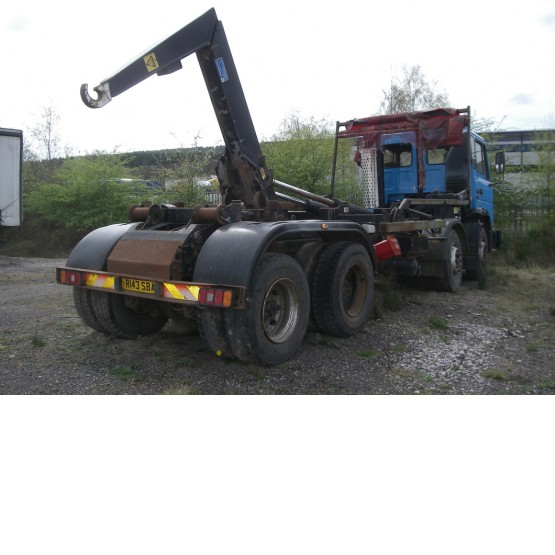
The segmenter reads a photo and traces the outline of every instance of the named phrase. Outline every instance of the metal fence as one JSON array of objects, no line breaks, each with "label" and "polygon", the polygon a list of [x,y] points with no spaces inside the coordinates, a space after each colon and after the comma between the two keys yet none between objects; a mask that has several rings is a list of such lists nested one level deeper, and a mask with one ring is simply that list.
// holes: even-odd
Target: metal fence
[{"label": "metal fence", "polygon": [[519,192],[518,194],[502,195],[496,199],[496,218],[499,226],[508,230],[519,232],[523,232],[543,226],[552,221],[555,216],[555,198],[552,196],[541,195],[534,192]]}]

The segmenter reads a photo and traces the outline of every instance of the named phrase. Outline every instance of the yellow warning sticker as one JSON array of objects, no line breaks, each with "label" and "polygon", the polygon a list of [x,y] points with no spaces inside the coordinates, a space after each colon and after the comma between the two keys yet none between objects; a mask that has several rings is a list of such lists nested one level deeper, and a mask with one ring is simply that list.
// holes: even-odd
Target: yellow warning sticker
[{"label": "yellow warning sticker", "polygon": [[159,68],[159,65],[154,52],[153,52],[143,57],[146,68],[149,72],[151,72]]}]

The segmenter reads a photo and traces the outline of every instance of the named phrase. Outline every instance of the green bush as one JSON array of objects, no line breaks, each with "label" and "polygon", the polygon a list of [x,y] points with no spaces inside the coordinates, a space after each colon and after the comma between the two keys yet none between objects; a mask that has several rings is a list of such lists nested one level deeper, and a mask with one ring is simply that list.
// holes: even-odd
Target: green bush
[{"label": "green bush", "polygon": [[42,183],[35,186],[25,199],[26,212],[32,217],[39,217],[58,228],[67,231],[85,233],[99,227],[113,223],[127,221],[127,211],[133,200],[137,186],[118,181],[118,179],[127,177],[129,170],[120,156],[98,155],[93,157],[86,157],[64,160],[60,168],[55,172],[52,183]]}]

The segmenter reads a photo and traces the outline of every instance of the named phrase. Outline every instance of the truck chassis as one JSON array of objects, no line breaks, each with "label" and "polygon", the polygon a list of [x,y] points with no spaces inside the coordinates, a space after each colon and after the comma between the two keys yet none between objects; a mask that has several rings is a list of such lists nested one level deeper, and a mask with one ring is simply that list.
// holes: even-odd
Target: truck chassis
[{"label": "truck chassis", "polygon": [[[216,169],[223,203],[189,208],[146,204],[130,208],[129,222],[96,229],[76,244],[64,267],[57,268],[57,283],[73,286],[75,309],[87,325],[98,331],[127,339],[158,332],[171,317],[197,327],[209,350],[219,356],[270,365],[289,359],[298,348],[308,328],[344,338],[358,332],[365,326],[373,307],[375,273],[392,271],[407,276],[435,279],[440,290],[457,291],[464,273],[476,277],[487,251],[494,245],[489,214],[472,206],[467,187],[459,193],[420,190],[373,206],[355,206],[332,197],[320,196],[275,179],[265,163],[222,24],[213,8],[94,88],[98,98],[90,97],[87,84],[81,87],[81,97],[88,108],[101,108],[116,96],[155,73],[164,76],[181,68],[181,58],[196,53],[224,140],[225,152]],[[461,146],[464,126],[469,126],[469,114],[461,110],[442,110],[427,116],[411,116],[423,130],[426,117],[447,132],[454,126],[460,131],[442,145]],[[377,123],[368,119],[337,124],[336,140],[363,136],[363,147],[382,147],[368,138]],[[378,183],[373,196],[385,196]]]}]

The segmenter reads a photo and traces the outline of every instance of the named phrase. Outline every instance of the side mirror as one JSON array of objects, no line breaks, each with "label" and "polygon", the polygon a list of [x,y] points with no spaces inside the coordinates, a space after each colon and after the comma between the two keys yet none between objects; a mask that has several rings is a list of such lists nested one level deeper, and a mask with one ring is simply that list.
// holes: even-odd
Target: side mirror
[{"label": "side mirror", "polygon": [[502,174],[504,173],[505,163],[505,153],[501,151],[495,153],[495,170],[497,174]]}]

